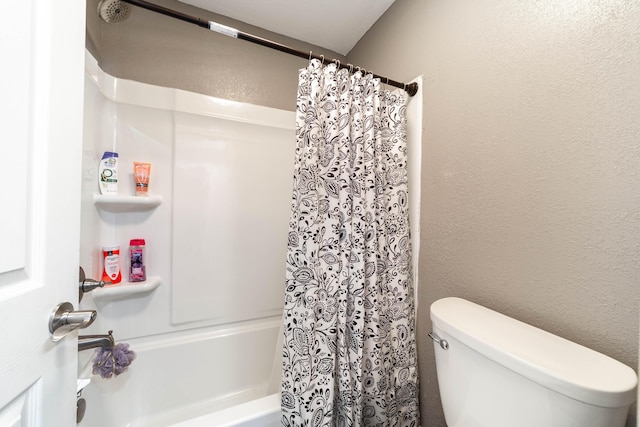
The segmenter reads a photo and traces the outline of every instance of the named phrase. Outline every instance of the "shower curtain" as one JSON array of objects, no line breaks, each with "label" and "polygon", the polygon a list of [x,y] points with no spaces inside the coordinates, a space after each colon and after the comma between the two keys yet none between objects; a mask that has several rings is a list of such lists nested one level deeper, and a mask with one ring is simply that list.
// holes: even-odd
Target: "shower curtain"
[{"label": "shower curtain", "polygon": [[407,184],[406,114],[406,94],[399,90],[391,92],[382,89],[379,80],[358,72],[352,74],[332,63],[326,66],[314,59],[299,74],[296,127],[296,158],[288,243],[283,335],[282,425],[290,426],[419,426],[417,361],[414,326],[415,322]]}]

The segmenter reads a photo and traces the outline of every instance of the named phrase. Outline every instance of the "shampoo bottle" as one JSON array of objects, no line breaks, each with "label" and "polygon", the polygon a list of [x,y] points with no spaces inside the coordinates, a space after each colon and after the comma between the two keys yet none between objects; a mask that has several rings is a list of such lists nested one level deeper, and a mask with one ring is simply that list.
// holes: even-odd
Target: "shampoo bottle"
[{"label": "shampoo bottle", "polygon": [[145,239],[130,239],[129,258],[129,282],[140,282],[146,280],[146,272],[144,252],[145,246]]},{"label": "shampoo bottle", "polygon": [[117,166],[118,154],[114,152],[108,152],[108,151],[103,154],[99,167],[99,185],[101,194],[106,195],[117,195]]},{"label": "shampoo bottle", "polygon": [[107,246],[103,247],[103,270],[102,279],[105,283],[116,284],[121,282],[122,278],[120,267],[120,247],[116,245],[112,246]]}]

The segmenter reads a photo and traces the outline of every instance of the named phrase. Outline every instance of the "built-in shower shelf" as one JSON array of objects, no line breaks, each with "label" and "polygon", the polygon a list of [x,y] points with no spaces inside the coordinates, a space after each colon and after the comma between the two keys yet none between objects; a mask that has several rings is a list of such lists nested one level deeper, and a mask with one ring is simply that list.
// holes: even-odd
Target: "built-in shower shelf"
[{"label": "built-in shower shelf", "polygon": [[132,298],[141,296],[154,290],[161,284],[161,278],[157,276],[153,277],[149,277],[145,282],[126,282],[124,281],[116,285],[108,285],[102,288],[98,288],[92,291],[94,301],[111,301]]},{"label": "built-in shower shelf", "polygon": [[162,203],[162,197],[158,195],[140,196],[120,196],[116,195],[112,196],[108,195],[102,195],[94,194],[94,203],[96,207],[104,211],[120,213],[127,212],[137,212],[150,210],[155,208]]}]

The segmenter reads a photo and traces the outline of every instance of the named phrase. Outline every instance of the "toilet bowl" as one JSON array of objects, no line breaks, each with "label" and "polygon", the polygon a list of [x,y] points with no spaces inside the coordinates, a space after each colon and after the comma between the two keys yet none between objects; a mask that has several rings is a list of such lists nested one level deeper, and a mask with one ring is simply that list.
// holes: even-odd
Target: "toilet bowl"
[{"label": "toilet bowl", "polygon": [[445,419],[448,427],[621,427],[625,425],[630,405],[635,401],[638,377],[631,368],[607,356],[585,347],[466,300],[452,297],[439,300],[433,303],[430,310],[432,323],[437,376]]}]

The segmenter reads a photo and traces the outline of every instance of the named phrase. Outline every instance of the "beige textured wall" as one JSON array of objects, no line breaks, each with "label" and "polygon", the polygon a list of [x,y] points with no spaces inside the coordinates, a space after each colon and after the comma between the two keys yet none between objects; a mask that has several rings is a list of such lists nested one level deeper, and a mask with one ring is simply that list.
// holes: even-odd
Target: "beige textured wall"
[{"label": "beige textured wall", "polygon": [[424,94],[421,240],[418,329],[423,427],[444,426],[437,389],[432,344],[425,337],[430,328],[429,305],[444,296],[462,296],[612,356],[637,370],[640,267],[640,2],[622,0],[540,1],[398,0],[349,55],[350,62],[403,81],[424,73]]},{"label": "beige textured wall", "polygon": [[[98,0],[87,0],[87,47],[98,61],[102,69],[111,75],[157,85],[177,88],[231,100],[290,110],[295,108],[298,69],[306,66],[306,60],[244,41],[235,39],[209,31],[203,28],[133,6],[131,15],[123,22],[108,24],[101,20],[97,13]],[[172,0],[154,0],[153,3],[200,18],[213,21],[305,51],[312,50],[314,54],[345,61],[344,57],[334,52],[270,32]]]}]

